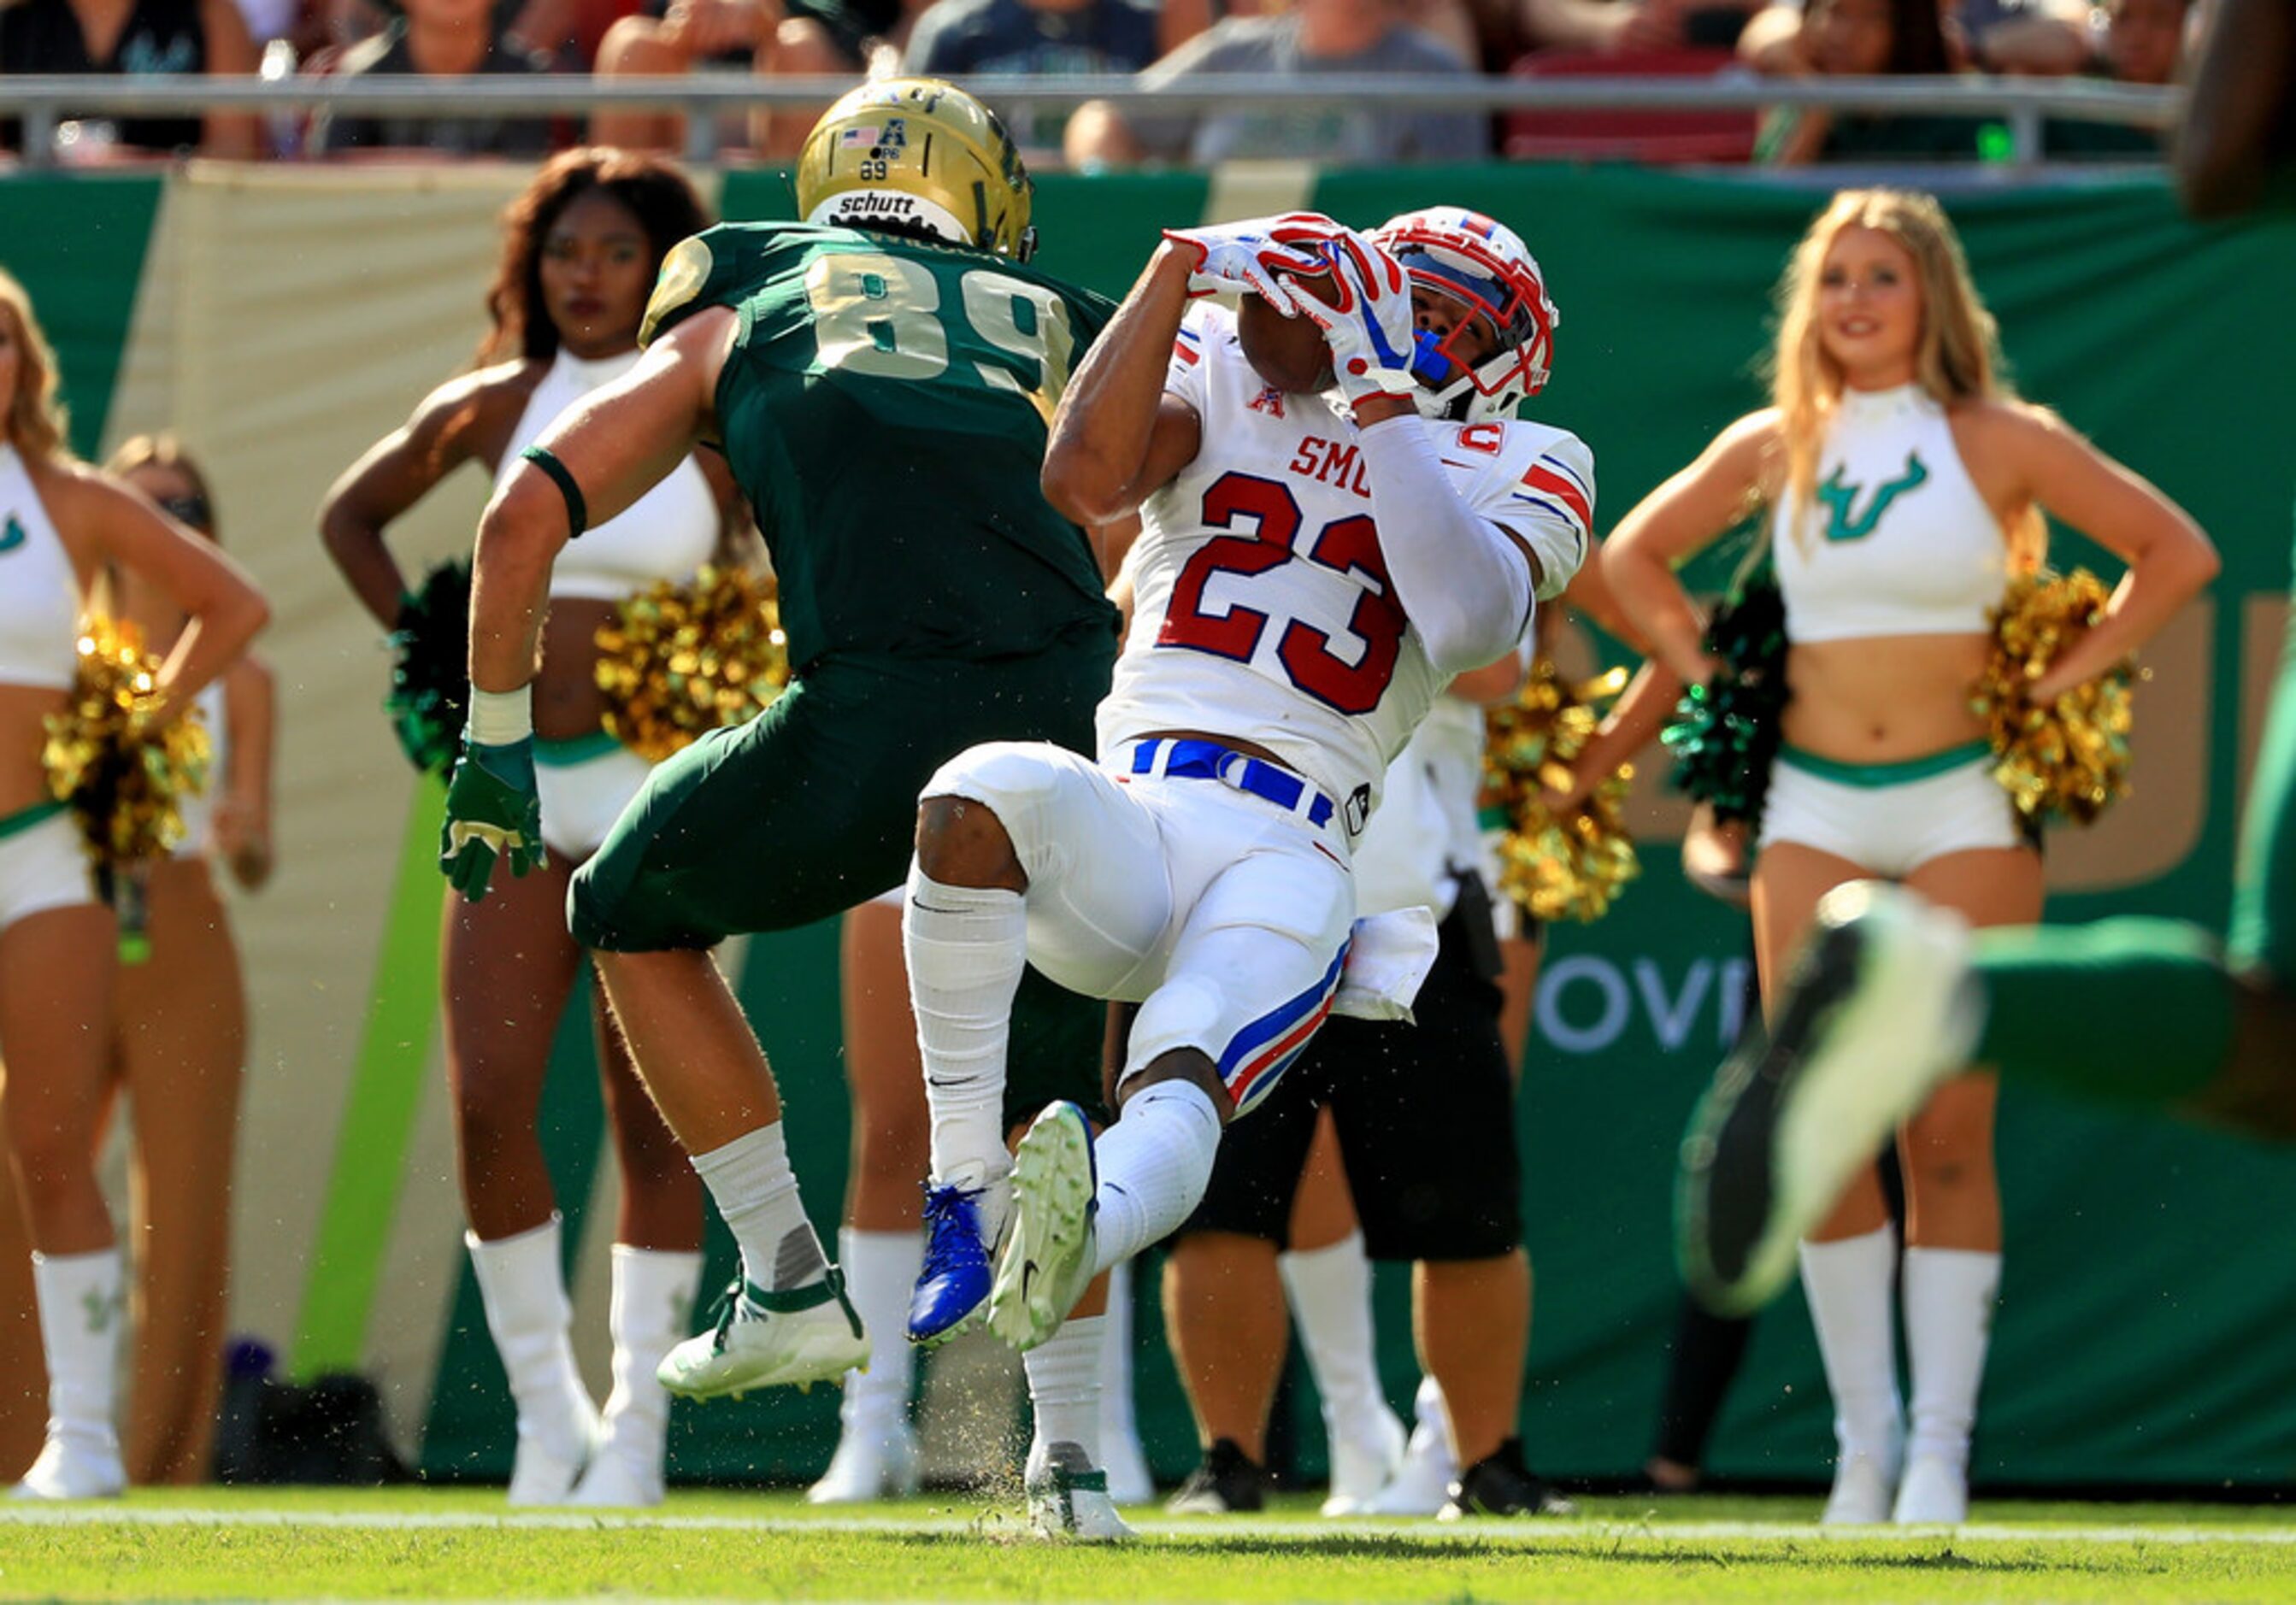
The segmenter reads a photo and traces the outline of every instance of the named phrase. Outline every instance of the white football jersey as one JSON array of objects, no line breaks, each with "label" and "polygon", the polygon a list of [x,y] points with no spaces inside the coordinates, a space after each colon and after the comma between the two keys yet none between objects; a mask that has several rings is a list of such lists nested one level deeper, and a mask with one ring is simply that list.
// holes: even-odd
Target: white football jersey
[{"label": "white football jersey", "polygon": [[[1261,381],[1239,349],[1233,314],[1207,301],[1191,311],[1176,346],[1165,388],[1194,407],[1202,422],[1199,455],[1141,507],[1132,628],[1097,719],[1102,751],[1152,731],[1193,730],[1248,741],[1266,749],[1346,807],[1350,831],[1362,829],[1387,769],[1448,680],[1429,659],[1387,577],[1382,548],[1411,532],[1376,529],[1355,422],[1338,397],[1283,394]],[[1591,453],[1568,431],[1521,422],[1423,423],[1470,507],[1513,528],[1558,528],[1582,557],[1588,548],[1595,495]],[[1548,574],[1540,592],[1555,594],[1571,575]]]}]

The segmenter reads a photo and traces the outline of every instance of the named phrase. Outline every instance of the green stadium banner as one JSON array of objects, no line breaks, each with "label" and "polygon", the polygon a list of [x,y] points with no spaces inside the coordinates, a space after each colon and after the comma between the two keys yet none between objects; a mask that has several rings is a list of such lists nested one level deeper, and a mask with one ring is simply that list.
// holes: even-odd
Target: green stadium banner
[{"label": "green stadium banner", "polygon": [[[2239,791],[2284,615],[2296,468],[2295,222],[2205,229],[2185,223],[2157,183],[1967,188],[1948,197],[2021,386],[2188,506],[2226,554],[2215,595],[2163,638],[2139,705],[2137,792],[2092,837],[2052,844],[2052,920],[2135,912],[2223,921]],[[2221,1137],[2012,1092],[1999,1129],[2009,1249],[1974,1468],[1988,1485],[2296,1483],[2296,1299],[2285,1223],[2296,1211],[2296,1161]],[[1539,1289],[1524,1433],[1534,1464],[1561,1477],[1629,1475],[1647,1454],[1677,1296],[1666,1235],[1673,1151],[1691,1100],[1736,1028],[1749,943],[1744,919],[1684,888],[1655,786],[1643,790],[1644,874],[1604,922],[1552,935],[1521,1100],[1526,1216]],[[1482,209],[1528,239],[1562,312],[1554,379],[1531,412],[1580,433],[1595,448],[1605,528],[1734,416],[1756,405],[1774,282],[1822,193],[1742,174],[1695,176],[1613,168],[1493,166],[1440,171],[1300,173],[1301,200],[1355,225],[1439,201]],[[464,1263],[444,1227],[451,1190],[433,1090],[409,1140],[398,1226],[377,1222],[365,1350],[432,1476],[502,1476],[510,1463],[510,1411]],[[0,259],[29,281],[59,340],[84,444],[101,428],[160,205],[198,178],[0,182]],[[740,989],[791,1094],[792,1149],[823,1237],[832,1238],[846,1165],[832,926],[753,942]],[[296,1062],[255,1067],[250,1108],[299,1110],[308,1142],[332,1151],[390,909],[313,880],[308,914],[373,929],[307,987],[273,987],[257,1040],[296,1043]],[[1120,295],[1164,227],[1198,223],[1236,192],[1197,175],[1053,176],[1039,189],[1044,265]],[[1792,1297],[1763,1320],[1712,1452],[1718,1473],[1816,1481],[1831,1457],[1830,1413],[1804,1314]],[[332,352],[312,396],[348,394],[358,348],[344,340],[355,239],[328,257],[292,222],[330,177],[280,183],[258,209],[227,184],[202,192],[193,245],[210,253],[258,217],[310,258],[308,294],[267,286],[259,312],[277,351]],[[813,1477],[833,1448],[833,1390],[676,1412],[673,1473],[718,1481]],[[571,1013],[554,1051],[546,1142],[567,1216],[578,1308],[602,1312],[593,1189],[604,1146],[586,1018]],[[273,657],[291,689],[308,672],[367,684],[369,647],[312,540],[299,531],[256,552],[282,612]],[[273,1288],[293,1264],[261,1264],[266,1232],[296,1241],[324,1200],[282,1191],[308,1161],[250,1149],[242,1160],[242,1258],[250,1287]],[[285,807],[321,809],[389,763],[380,723],[292,715],[286,740],[339,756],[304,765]],[[1193,1433],[1157,1329],[1151,1267],[1143,1271],[1139,1388],[1143,1430],[1159,1473],[1176,1478],[1193,1462]],[[397,422],[411,397],[313,418],[330,432],[292,487],[306,508],[351,451]],[[485,251],[483,197],[465,193],[449,227],[439,199],[393,191],[392,238],[459,240],[472,260]],[[172,356],[178,396],[233,354],[208,333],[233,284],[222,278],[178,311]],[[1413,1388],[1406,1277],[1383,1267],[1379,1286],[1383,1377],[1399,1408]],[[726,216],[787,215],[785,177],[746,171],[725,178]],[[305,1301],[300,1286],[234,1306],[246,1325],[280,1341]],[[1288,1417],[1305,1470],[1322,1463],[1312,1397],[1295,1388]],[[224,446],[250,463],[279,447],[275,432]],[[439,349],[468,350],[476,327],[439,329]],[[731,1266],[713,1228],[711,1281]],[[303,258],[269,256],[283,284]],[[2106,561],[2069,542],[2059,561]],[[330,1352],[357,1342],[348,1315]]]}]

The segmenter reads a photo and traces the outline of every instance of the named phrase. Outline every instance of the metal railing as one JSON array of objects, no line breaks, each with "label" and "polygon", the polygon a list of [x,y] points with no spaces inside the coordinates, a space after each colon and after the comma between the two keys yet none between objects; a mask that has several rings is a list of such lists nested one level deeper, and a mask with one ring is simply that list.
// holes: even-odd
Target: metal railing
[{"label": "metal railing", "polygon": [[[1214,111],[1247,102],[1267,106],[1494,112],[1595,111],[1757,111],[1780,105],[1892,115],[1948,115],[1998,119],[2009,133],[2005,166],[2029,169],[2042,161],[2042,126],[2050,119],[2161,129],[2172,126],[2182,110],[2183,91],[2087,80],[1974,77],[1765,78],[1729,71],[1709,78],[1414,75],[1219,76],[1150,88],[1126,76],[982,76],[965,79],[965,88],[1006,111],[1071,108],[1091,99],[1163,114]],[[53,163],[56,127],[66,119],[195,116],[215,109],[281,114],[326,108],[340,113],[422,117],[574,115],[606,108],[686,112],[694,129],[707,129],[718,112],[819,106],[854,86],[852,77],[473,77],[152,78],[0,75],[0,115],[21,119],[23,161],[34,167]]]}]

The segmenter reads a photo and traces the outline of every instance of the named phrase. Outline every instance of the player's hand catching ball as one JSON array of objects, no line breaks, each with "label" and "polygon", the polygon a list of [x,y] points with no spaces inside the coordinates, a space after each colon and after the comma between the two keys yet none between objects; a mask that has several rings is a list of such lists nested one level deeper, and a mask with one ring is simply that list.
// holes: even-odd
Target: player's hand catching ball
[{"label": "player's hand catching ball", "polygon": [[1190,295],[1200,296],[1227,291],[1256,294],[1287,317],[1297,315],[1293,298],[1276,275],[1280,272],[1316,274],[1324,270],[1324,248],[1335,233],[1346,232],[1332,219],[1315,213],[1293,213],[1192,229],[1166,231],[1163,237],[1196,256],[1189,283]]},{"label": "player's hand catching ball", "polygon": [[1418,386],[1413,373],[1414,316],[1407,275],[1392,256],[1353,231],[1343,231],[1329,246],[1333,299],[1324,299],[1294,279],[1288,291],[1299,312],[1322,330],[1331,352],[1334,378],[1351,404],[1382,396],[1409,396]]}]

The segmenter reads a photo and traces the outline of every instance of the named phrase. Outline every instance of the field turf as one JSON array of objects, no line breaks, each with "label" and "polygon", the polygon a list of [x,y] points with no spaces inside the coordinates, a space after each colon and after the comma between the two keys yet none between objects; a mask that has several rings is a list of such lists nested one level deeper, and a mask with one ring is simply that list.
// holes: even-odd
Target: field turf
[{"label": "field turf", "polygon": [[240,1491],[138,1494],[108,1506],[0,1507],[0,1600],[249,1599],[406,1600],[745,1599],[824,1601],[2296,1601],[2296,1511],[2278,1507],[1982,1503],[1961,1531],[1844,1536],[1816,1530],[1815,1501],[1703,1498],[1588,1500],[1577,1519],[1472,1524],[1323,1522],[1306,1501],[1282,1501],[1262,1518],[1179,1519],[1139,1510],[1140,1542],[1115,1548],[1049,1544],[1025,1536],[1013,1504],[948,1496],[822,1514],[792,1494],[681,1493],[651,1517],[504,1513],[499,1491]]}]

